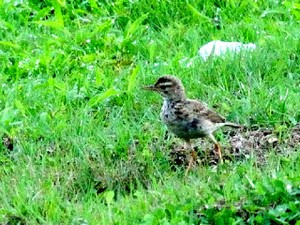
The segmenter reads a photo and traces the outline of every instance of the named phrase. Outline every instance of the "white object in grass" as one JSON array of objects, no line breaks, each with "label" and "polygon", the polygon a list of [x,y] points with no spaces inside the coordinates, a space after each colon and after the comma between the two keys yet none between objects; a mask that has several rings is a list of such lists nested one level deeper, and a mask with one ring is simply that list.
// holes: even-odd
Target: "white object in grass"
[{"label": "white object in grass", "polygon": [[224,55],[228,52],[235,53],[239,53],[242,49],[245,50],[249,50],[251,51],[255,49],[256,47],[256,45],[252,43],[246,44],[245,44],[238,42],[227,42],[216,40],[217,41],[212,41],[202,46],[199,50],[199,54],[201,58],[205,61],[207,60],[210,55],[216,56],[220,56]]}]

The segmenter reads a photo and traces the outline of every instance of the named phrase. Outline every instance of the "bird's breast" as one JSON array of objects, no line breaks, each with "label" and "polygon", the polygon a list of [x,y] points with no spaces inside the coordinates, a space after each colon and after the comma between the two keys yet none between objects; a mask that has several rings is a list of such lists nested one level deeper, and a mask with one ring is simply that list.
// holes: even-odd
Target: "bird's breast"
[{"label": "bird's breast", "polygon": [[174,112],[172,105],[173,105],[172,102],[167,101],[165,100],[162,107],[160,116],[163,122],[167,124],[175,120],[176,120]]},{"label": "bird's breast", "polygon": [[194,118],[183,113],[182,114],[178,114],[178,106],[176,109],[176,102],[172,102],[164,101],[164,103],[161,110],[161,114],[160,115],[162,120],[167,126],[169,130],[179,137],[188,139],[195,138],[203,137],[207,135],[206,130],[202,128],[204,127],[202,125],[203,121],[197,118]]}]

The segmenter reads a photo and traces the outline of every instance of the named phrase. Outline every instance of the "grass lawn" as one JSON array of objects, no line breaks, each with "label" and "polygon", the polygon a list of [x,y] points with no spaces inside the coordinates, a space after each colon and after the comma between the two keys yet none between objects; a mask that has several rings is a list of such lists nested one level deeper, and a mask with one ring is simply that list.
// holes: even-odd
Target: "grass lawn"
[{"label": "grass lawn", "polygon": [[[0,135],[2,142],[0,149],[0,224],[183,224],[300,224],[300,41],[300,4],[295,1],[253,0],[219,1],[198,0],[182,1],[125,0],[87,1],[72,0],[22,1],[0,1]],[[170,153],[184,143],[171,134],[166,134],[166,127],[162,125],[159,116],[162,100],[157,94],[143,91],[141,87],[152,84],[163,74],[174,74],[182,80],[189,97],[201,99],[229,120],[246,126],[246,130],[239,134],[229,130],[218,131],[216,135],[228,157],[224,164],[212,164],[207,160],[203,160],[184,177],[184,165],[174,165]],[[198,55],[198,48],[212,40],[235,41],[257,44],[255,51],[202,61]],[[200,142],[195,141],[200,156],[209,152],[214,145],[207,140]],[[237,149],[232,147],[233,138],[241,138],[240,158],[233,154]],[[188,59],[193,59],[193,64],[187,65]],[[261,135],[255,140],[254,133]]]}]

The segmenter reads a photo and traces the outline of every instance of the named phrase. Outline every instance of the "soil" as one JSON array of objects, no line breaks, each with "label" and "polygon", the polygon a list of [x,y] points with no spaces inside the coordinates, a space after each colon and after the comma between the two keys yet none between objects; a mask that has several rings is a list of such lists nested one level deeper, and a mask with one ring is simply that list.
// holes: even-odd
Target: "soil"
[{"label": "soil", "polygon": [[[257,164],[264,164],[268,155],[271,151],[277,154],[285,154],[289,151],[294,151],[296,147],[300,147],[300,122],[288,132],[286,136],[282,137],[282,134],[271,129],[267,128],[254,128],[247,130],[242,129],[230,130],[224,132],[225,140],[221,142],[226,142],[228,143],[222,146],[223,161],[244,160],[255,156],[256,158]],[[197,164],[202,164],[215,165],[219,163],[219,159],[213,143],[207,139],[197,139],[197,143],[193,147],[197,154]],[[188,159],[190,159],[190,150],[186,149],[184,143],[180,144],[174,142],[171,147],[170,158],[170,162],[173,167],[188,165]]]}]

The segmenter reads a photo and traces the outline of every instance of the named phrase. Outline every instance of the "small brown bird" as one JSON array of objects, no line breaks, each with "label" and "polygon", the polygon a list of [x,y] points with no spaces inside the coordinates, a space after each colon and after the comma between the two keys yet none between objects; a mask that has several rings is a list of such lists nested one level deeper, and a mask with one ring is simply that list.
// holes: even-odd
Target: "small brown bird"
[{"label": "small brown bird", "polygon": [[199,101],[188,99],[186,97],[185,91],[182,83],[179,79],[173,76],[167,75],[159,78],[155,84],[143,88],[143,89],[158,92],[163,98],[163,104],[160,116],[162,120],[167,126],[170,131],[180,138],[184,139],[192,151],[192,156],[186,172],[187,173],[196,157],[196,153],[193,149],[191,145],[190,139],[208,137],[214,142],[221,164],[223,161],[220,146],[213,134],[217,129],[224,126],[228,126],[240,129],[241,125],[225,121],[225,118],[221,116],[214,111],[208,108],[205,103]]}]

